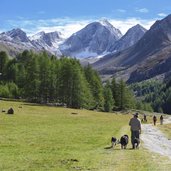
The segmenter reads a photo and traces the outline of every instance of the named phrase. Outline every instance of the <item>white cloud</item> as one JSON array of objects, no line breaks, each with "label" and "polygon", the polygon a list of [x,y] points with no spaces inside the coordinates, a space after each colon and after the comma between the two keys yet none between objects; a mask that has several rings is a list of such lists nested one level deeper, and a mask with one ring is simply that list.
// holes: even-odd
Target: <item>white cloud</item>
[{"label": "white cloud", "polygon": [[[69,36],[83,28],[88,24],[94,21],[90,20],[74,20],[66,18],[64,19],[58,19],[42,20],[38,20],[36,23],[34,22],[31,23],[34,25],[36,26],[31,28],[33,29],[23,29],[29,34],[27,35],[32,35],[36,33],[41,31],[50,32],[57,31],[61,32],[64,38],[70,37]],[[26,23],[26,22],[27,21],[23,22]]]},{"label": "white cloud", "polygon": [[148,13],[150,11],[146,8],[142,8],[140,9],[136,9],[137,12],[144,13]]},{"label": "white cloud", "polygon": [[[48,32],[55,31],[59,31],[63,34],[65,38],[68,37],[74,33],[85,27],[88,24],[92,22],[94,22],[94,20],[81,20],[83,21],[78,21],[69,23],[65,25],[58,26],[46,27],[38,27],[38,31],[43,31]],[[128,29],[136,25],[136,24],[140,24],[141,25],[147,29],[149,29],[150,28],[153,23],[154,25],[155,20],[144,20],[135,18],[132,18],[123,20],[108,19],[111,24],[116,28],[118,28],[124,35]]]},{"label": "white cloud", "polygon": [[121,31],[124,35],[128,29],[138,24],[139,24],[146,28],[147,29],[149,29],[151,26],[156,20],[146,20],[135,18],[128,18],[130,19],[120,20],[109,20],[112,25],[120,30],[121,30]]},{"label": "white cloud", "polygon": [[[23,20],[14,21],[10,20],[9,19],[8,24],[10,24],[12,28],[17,27],[21,28],[30,36],[40,31],[50,32],[55,31],[59,31],[64,35],[62,36],[66,38],[68,37],[74,33],[85,27],[88,24],[95,21],[99,21],[101,19],[97,20],[89,20],[73,19],[69,18],[65,17],[67,18],[59,18],[43,20]],[[154,20],[143,20],[138,18],[120,19],[119,19],[105,18],[108,19],[111,24],[116,28],[120,29],[123,34],[125,34],[127,30],[137,24],[141,24],[143,26],[147,29],[149,29],[151,25],[156,21]]]},{"label": "white cloud", "polygon": [[37,32],[43,31],[48,32],[58,31],[62,33],[63,37],[66,38],[73,34],[74,33],[85,27],[88,23],[84,22],[85,23],[75,23],[67,24],[62,26],[58,26],[44,27],[39,27],[37,28]]},{"label": "white cloud", "polygon": [[158,13],[157,15],[161,17],[166,17],[168,15],[164,13]]}]

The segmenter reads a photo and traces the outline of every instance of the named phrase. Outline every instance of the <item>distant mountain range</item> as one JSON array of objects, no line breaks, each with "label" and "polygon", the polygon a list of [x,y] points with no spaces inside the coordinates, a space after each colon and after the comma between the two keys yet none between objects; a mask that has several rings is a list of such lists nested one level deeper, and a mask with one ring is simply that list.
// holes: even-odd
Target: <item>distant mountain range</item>
[{"label": "distant mountain range", "polygon": [[35,51],[40,51],[45,50],[55,55],[61,55],[58,45],[63,39],[59,36],[62,35],[58,32],[53,32],[49,33],[41,32],[31,37],[28,37],[25,32],[18,28],[10,31],[4,32],[0,34],[0,50],[4,50],[4,49],[10,54],[8,55],[14,56],[19,52],[21,52],[26,49],[29,50],[31,49]]},{"label": "distant mountain range", "polygon": [[67,39],[63,39],[60,32],[52,32],[50,33],[40,32],[28,38],[25,32],[18,28],[10,31],[4,32],[0,34],[0,49],[6,48],[10,55],[14,56],[18,53],[26,49],[31,49],[36,51],[40,51],[45,50],[57,56],[62,56],[62,55],[79,58],[79,59],[83,59],[91,63],[108,54],[112,52],[117,52],[129,47],[136,43],[143,35],[146,31],[142,26],[138,25],[132,28],[123,36],[119,29],[117,29],[110,24],[107,20],[102,20],[104,21],[90,23],[86,27],[75,33],[68,38]]},{"label": "distant mountain range", "polygon": [[11,56],[15,56],[19,52],[21,52],[26,49],[31,49],[38,52],[44,50],[48,51],[48,52],[57,56],[62,56],[62,55],[79,58],[83,64],[91,63],[94,68],[99,72],[104,80],[114,77],[118,78],[122,78],[130,83],[152,78],[156,78],[160,79],[170,74],[171,72],[171,14],[164,19],[156,21],[148,31],[140,25],[137,25],[129,29],[124,36],[119,30],[114,27],[106,20],[90,23],[86,27],[75,33],[66,39],[62,39],[61,33],[57,32],[53,32],[49,33],[41,32],[29,37],[20,29],[15,29],[0,34],[0,50],[6,50]]},{"label": "distant mountain range", "polygon": [[117,77],[122,78],[126,80],[131,83],[148,79],[155,77],[160,78],[167,76],[171,71],[171,18],[171,14],[165,18],[161,20],[155,22],[151,27],[137,43],[127,49],[124,50],[117,53],[112,53],[104,57],[98,61],[93,64],[93,67],[99,71],[103,77],[109,78],[112,77]]}]

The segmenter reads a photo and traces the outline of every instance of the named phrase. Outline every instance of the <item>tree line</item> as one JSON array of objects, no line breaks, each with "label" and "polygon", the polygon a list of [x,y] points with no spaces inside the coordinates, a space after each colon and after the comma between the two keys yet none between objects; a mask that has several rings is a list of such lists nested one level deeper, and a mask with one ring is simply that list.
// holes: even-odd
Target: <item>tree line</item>
[{"label": "tree line", "polygon": [[49,55],[45,52],[37,53],[30,51],[25,50],[24,52],[19,54],[14,58],[10,59],[8,55],[4,51],[0,52],[0,96],[7,98],[20,98],[25,99],[30,102],[41,103],[56,103],[60,105],[64,105],[67,107],[76,108],[97,109],[103,111],[121,110],[135,107],[135,100],[133,94],[129,89],[123,80],[117,82],[113,78],[111,82],[103,84],[97,72],[91,68],[91,66],[82,67],[78,60],[71,58],[63,57],[59,59],[55,56]]},{"label": "tree line", "polygon": [[131,88],[135,93],[137,97],[137,99],[141,99],[141,102],[139,102],[139,107],[142,108],[143,108],[143,104],[148,104],[149,109],[151,108],[153,111],[162,113],[166,113],[170,114],[171,112],[171,78],[166,79],[163,81],[150,80],[138,83],[133,84],[131,87]]}]

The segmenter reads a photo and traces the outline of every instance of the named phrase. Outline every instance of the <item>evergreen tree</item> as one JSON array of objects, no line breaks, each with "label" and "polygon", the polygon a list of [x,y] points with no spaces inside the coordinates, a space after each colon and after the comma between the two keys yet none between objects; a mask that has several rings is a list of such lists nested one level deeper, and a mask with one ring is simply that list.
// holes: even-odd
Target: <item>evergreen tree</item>
[{"label": "evergreen tree", "polygon": [[26,70],[23,64],[19,63],[17,65],[17,71],[16,80],[16,84],[17,84],[19,88],[23,89],[26,83]]},{"label": "evergreen tree", "polygon": [[16,64],[16,60],[14,59],[11,60],[10,59],[6,65],[5,69],[5,73],[3,74],[4,76],[5,81],[10,82],[16,82],[17,73],[18,73],[17,69],[18,69]]},{"label": "evergreen tree", "polygon": [[[58,60],[55,56],[50,56],[45,52],[36,55],[33,51],[28,51],[26,50],[15,58],[10,60],[5,53],[0,53],[0,68],[3,73],[4,80],[1,83],[5,93],[0,92],[3,96],[10,97],[16,97],[20,96],[25,98],[30,101],[35,102],[42,102],[46,103],[51,102],[59,102],[64,104],[68,107],[78,108],[97,109],[105,109],[105,111],[110,111],[113,109],[121,109],[131,108],[133,105],[133,96],[123,81],[116,83],[114,79],[112,80],[111,84],[108,82],[103,89],[101,80],[97,72],[92,69],[90,65],[89,65],[83,69],[78,60],[64,57]],[[149,92],[144,88],[144,93]],[[166,100],[164,93],[162,97]]]},{"label": "evergreen tree", "polygon": [[22,53],[18,54],[16,58],[17,62],[23,65],[24,65],[25,69],[27,66],[27,65],[30,61],[31,59],[32,61],[32,57],[35,55],[33,51],[24,50]]},{"label": "evergreen tree", "polygon": [[38,61],[37,57],[32,57],[32,60],[29,60],[29,62],[27,66],[26,79],[27,82],[26,83],[24,89],[25,89],[25,93],[26,97],[30,100],[29,101],[35,102],[39,102],[40,100],[39,101],[40,95],[40,87],[39,72],[39,68]]},{"label": "evergreen tree", "polygon": [[120,98],[119,94],[120,94],[119,86],[116,82],[115,78],[113,78],[111,82],[111,88],[112,94],[115,104],[113,104],[114,108],[114,110],[117,110],[120,106]]},{"label": "evergreen tree", "polygon": [[119,91],[118,98],[119,96],[118,100],[118,104],[119,110],[121,110],[125,109],[125,105],[127,98],[126,100],[125,92],[126,94],[125,90],[126,92],[126,86],[124,82],[122,81],[124,80],[120,80],[119,85],[118,83],[119,87]]},{"label": "evergreen tree", "polygon": [[90,96],[90,94],[87,82],[84,76],[84,74],[82,70],[80,65],[77,60],[73,59],[63,58],[61,61],[60,86],[60,97],[61,101],[65,103],[68,107],[80,108],[85,106],[85,105],[87,106],[88,99],[90,101],[92,100],[87,97],[88,96]]},{"label": "evergreen tree", "polygon": [[119,93],[118,95],[119,99],[118,97],[119,103],[118,101],[119,107],[119,109],[122,110],[131,108],[135,108],[135,100],[133,94],[128,88],[123,80],[120,80],[119,85],[118,83],[119,87]]},{"label": "evergreen tree", "polygon": [[107,112],[111,112],[113,108],[114,104],[114,100],[112,94],[112,93],[109,82],[108,81],[104,87],[104,111]]},{"label": "evergreen tree", "polygon": [[50,65],[49,80],[49,101],[51,102],[55,102],[57,99],[56,100],[57,96],[57,88],[56,90],[57,85],[57,81],[58,79],[56,75],[56,69],[57,65],[56,64],[56,60],[53,58],[52,57],[50,61]]},{"label": "evergreen tree", "polygon": [[0,80],[3,80],[4,79],[5,69],[9,59],[6,53],[7,52],[1,51],[0,54]]},{"label": "evergreen tree", "polygon": [[39,76],[40,84],[39,92],[40,94],[41,102],[45,103],[49,102],[50,96],[50,91],[49,87],[50,83],[50,60],[46,52],[42,52],[44,53],[40,54],[39,60],[40,68]]},{"label": "evergreen tree", "polygon": [[84,68],[84,69],[86,80],[88,81],[89,87],[91,91],[93,98],[93,104],[94,108],[100,108],[102,107],[104,102],[103,95],[103,88],[101,80],[99,76],[95,70],[94,71],[90,65],[89,65]]}]

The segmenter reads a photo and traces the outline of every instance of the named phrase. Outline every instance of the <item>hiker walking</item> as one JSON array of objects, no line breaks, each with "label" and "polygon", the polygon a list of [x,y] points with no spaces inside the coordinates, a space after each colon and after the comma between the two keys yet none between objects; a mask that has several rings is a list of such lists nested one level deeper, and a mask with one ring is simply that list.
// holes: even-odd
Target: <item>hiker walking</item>
[{"label": "hiker walking", "polygon": [[143,118],[144,122],[147,122],[147,117],[145,113],[144,115],[144,120]]},{"label": "hiker walking", "polygon": [[160,124],[163,125],[163,116],[161,114],[160,119]]},{"label": "hiker walking", "polygon": [[155,127],[157,119],[157,118],[154,114],[153,119],[153,123]]},{"label": "hiker walking", "polygon": [[135,138],[139,139],[140,138],[141,130],[141,122],[139,118],[138,117],[138,113],[135,113],[133,117],[133,118],[130,119],[129,123],[131,131],[131,138],[132,148],[134,149],[135,148],[134,143]]}]

